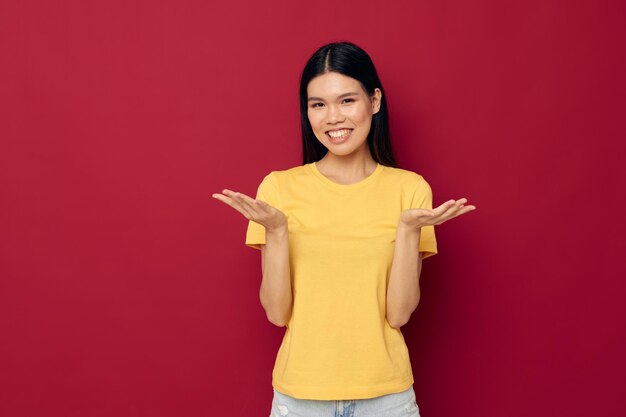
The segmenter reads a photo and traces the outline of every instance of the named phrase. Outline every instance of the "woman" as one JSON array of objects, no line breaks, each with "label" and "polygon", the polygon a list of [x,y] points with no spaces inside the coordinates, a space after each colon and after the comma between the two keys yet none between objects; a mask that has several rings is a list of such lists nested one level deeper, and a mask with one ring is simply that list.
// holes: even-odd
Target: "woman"
[{"label": "woman", "polygon": [[249,220],[245,244],[261,250],[263,276],[260,291],[260,299],[269,320],[278,326],[287,326],[275,363],[272,381],[274,392],[271,415],[294,417],[369,416],[419,417],[408,350],[400,330],[417,306],[420,297],[419,280],[422,259],[437,254],[434,226],[475,209],[466,199],[450,200],[433,210],[431,188],[422,175],[396,167],[390,140],[386,99],[374,66],[368,54],[353,43],[339,42],[326,45],[317,50],[306,64],[301,78],[300,99],[304,165],[269,173],[260,184],[255,198],[227,189],[212,196],[234,208]]}]

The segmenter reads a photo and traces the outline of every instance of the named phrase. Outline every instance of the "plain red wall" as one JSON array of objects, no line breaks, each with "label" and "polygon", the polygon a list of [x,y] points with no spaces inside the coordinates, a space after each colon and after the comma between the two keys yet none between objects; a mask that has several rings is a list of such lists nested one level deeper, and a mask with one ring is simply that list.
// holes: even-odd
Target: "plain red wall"
[{"label": "plain red wall", "polygon": [[626,8],[621,1],[417,1],[365,2],[361,0],[303,2],[101,1],[64,1],[3,0],[0,4],[0,410],[1,416],[268,416],[272,397],[271,372],[284,330],[268,323],[259,301],[260,253],[244,245],[246,219],[209,196],[226,187],[253,194],[264,174],[302,164],[297,91],[301,68],[316,48],[329,41],[352,40],[367,50],[376,64],[389,100],[394,145],[402,167],[423,174],[432,186],[436,205],[450,198],[467,197],[478,211],[437,227],[439,254],[424,263],[421,304],[403,330],[411,353],[417,399],[423,417],[626,416],[624,229],[625,54]]}]

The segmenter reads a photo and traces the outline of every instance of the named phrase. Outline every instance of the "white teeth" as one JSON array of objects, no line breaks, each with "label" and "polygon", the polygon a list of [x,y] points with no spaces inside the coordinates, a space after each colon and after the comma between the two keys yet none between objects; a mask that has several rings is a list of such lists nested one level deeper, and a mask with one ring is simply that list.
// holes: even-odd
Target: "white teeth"
[{"label": "white teeth", "polygon": [[334,138],[340,138],[349,135],[351,129],[340,129],[342,130],[328,132],[328,135]]}]

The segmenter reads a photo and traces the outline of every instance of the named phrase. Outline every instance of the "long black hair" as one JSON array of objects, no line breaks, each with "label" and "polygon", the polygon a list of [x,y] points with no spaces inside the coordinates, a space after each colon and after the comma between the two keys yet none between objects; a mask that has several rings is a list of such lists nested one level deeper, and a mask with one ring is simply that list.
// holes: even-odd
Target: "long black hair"
[{"label": "long black hair", "polygon": [[303,164],[319,161],[329,150],[316,138],[308,118],[307,87],[310,81],[316,76],[330,72],[336,72],[357,80],[370,97],[374,94],[375,88],[380,88],[382,95],[381,105],[378,112],[372,116],[372,122],[367,141],[372,158],[382,165],[393,167],[397,166],[391,145],[386,97],[385,93],[371,58],[363,49],[350,42],[345,41],[329,43],[319,48],[311,57],[306,64],[303,70],[300,83],[300,99],[301,125],[303,145]]}]

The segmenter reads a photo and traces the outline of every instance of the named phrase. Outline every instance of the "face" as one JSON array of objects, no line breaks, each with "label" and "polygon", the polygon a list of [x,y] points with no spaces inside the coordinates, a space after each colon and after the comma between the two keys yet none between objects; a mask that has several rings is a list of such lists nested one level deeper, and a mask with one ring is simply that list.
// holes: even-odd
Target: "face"
[{"label": "face", "polygon": [[332,153],[338,155],[347,155],[356,152],[369,152],[367,140],[371,125],[373,114],[377,113],[380,109],[382,93],[377,87],[374,94],[370,97],[357,80],[335,72],[330,72],[318,76],[312,79],[307,86],[308,106],[308,117],[314,133],[318,140]]}]

